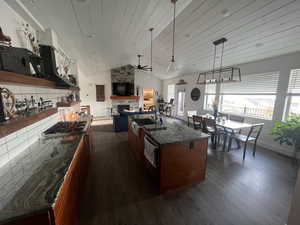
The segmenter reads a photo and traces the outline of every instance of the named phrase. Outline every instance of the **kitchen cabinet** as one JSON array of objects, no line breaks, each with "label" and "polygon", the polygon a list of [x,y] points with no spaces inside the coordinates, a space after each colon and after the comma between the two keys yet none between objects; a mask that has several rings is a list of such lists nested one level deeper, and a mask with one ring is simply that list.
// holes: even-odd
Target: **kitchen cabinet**
[{"label": "kitchen cabinet", "polygon": [[131,120],[130,122],[129,120],[128,127],[128,141],[129,145],[133,152],[135,156],[138,160],[144,160],[144,130],[138,127],[137,130],[137,134],[133,131],[132,124]]}]

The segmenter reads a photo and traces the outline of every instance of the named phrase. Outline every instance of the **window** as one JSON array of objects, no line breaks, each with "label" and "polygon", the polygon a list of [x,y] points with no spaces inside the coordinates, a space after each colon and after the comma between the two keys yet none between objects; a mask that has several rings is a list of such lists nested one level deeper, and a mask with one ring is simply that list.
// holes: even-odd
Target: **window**
[{"label": "window", "polygon": [[168,85],[168,90],[167,101],[170,102],[170,100],[175,98],[175,84],[172,84]]},{"label": "window", "polygon": [[99,102],[104,102],[105,100],[105,86],[103,85],[96,85],[96,101]]},{"label": "window", "polygon": [[206,84],[205,86],[204,105],[204,109],[207,110],[213,110],[212,106],[214,101],[216,97],[216,84]]},{"label": "window", "polygon": [[287,97],[287,116],[294,114],[296,114],[300,115],[300,69],[293,69],[295,70],[291,70],[289,82]]},{"label": "window", "polygon": [[184,108],[185,100],[185,92],[183,91],[179,91],[178,94],[178,98],[177,111],[177,115],[180,116],[184,116],[184,110],[185,106]]},{"label": "window", "polygon": [[242,82],[230,83],[224,83],[221,85],[220,96],[220,111],[227,113],[236,114],[251,117],[264,119],[268,120],[272,120],[276,96],[278,90],[279,72],[273,72],[269,73],[248,75],[242,77]]}]

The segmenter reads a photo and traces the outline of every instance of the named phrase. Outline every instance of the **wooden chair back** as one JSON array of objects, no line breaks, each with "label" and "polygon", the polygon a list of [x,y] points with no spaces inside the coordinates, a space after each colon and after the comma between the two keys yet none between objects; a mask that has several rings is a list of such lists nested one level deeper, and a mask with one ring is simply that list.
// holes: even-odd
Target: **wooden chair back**
[{"label": "wooden chair back", "polygon": [[213,119],[208,118],[204,117],[202,119],[202,128],[204,132],[208,132],[208,128],[211,128],[216,129],[216,121]]},{"label": "wooden chair back", "polygon": [[194,129],[201,129],[202,127],[202,117],[200,116],[193,115],[193,123]]}]

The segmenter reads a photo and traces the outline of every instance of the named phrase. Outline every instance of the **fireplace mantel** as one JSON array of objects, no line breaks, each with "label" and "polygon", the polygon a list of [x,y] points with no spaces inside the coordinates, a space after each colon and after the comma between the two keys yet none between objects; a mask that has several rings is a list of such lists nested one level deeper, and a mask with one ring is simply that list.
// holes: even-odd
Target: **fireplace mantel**
[{"label": "fireplace mantel", "polygon": [[110,98],[113,100],[138,100],[139,98],[139,96],[111,96]]}]

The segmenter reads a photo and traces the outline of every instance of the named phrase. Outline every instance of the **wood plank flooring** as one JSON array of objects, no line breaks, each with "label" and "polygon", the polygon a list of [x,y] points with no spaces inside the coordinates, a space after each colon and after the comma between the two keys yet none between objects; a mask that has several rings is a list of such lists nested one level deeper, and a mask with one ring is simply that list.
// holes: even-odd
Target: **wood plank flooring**
[{"label": "wood plank flooring", "polygon": [[292,164],[290,159],[267,150],[258,149],[255,160],[249,153],[244,164],[242,160],[242,151],[232,151],[226,154],[220,150],[209,150],[207,177],[203,183],[187,187],[162,195],[158,194],[158,188],[134,157],[127,144],[127,133],[113,133],[111,124],[93,127],[94,143],[95,149],[91,156],[91,167],[81,214],[81,225],[88,225],[224,225],[284,225],[287,220],[291,199],[296,178],[296,168]]}]

